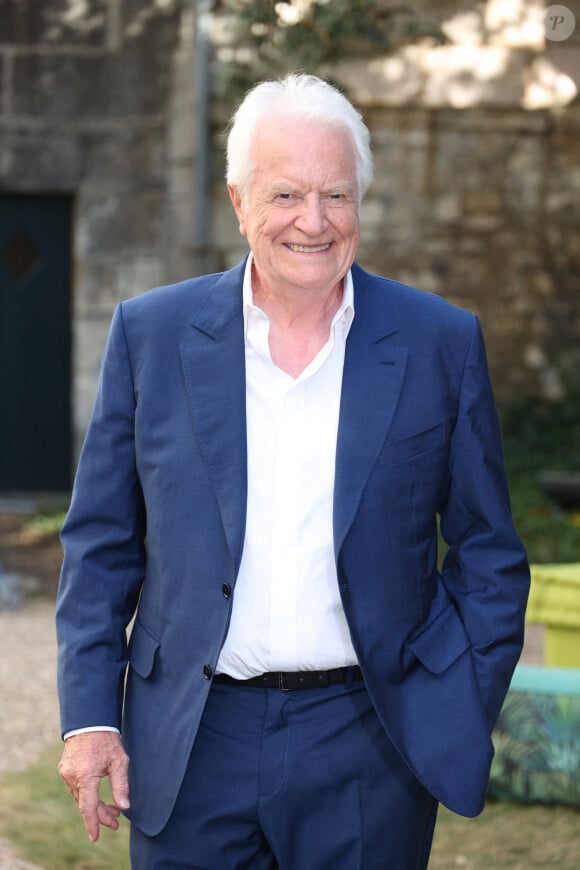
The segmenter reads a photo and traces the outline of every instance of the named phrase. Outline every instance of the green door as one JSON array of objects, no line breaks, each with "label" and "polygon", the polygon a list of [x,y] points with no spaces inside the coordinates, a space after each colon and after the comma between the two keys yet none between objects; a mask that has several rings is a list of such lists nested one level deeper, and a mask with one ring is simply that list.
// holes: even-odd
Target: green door
[{"label": "green door", "polygon": [[71,198],[67,196],[0,194],[0,492],[65,491],[70,487],[71,452],[70,368],[71,344],[70,312],[71,302]]}]

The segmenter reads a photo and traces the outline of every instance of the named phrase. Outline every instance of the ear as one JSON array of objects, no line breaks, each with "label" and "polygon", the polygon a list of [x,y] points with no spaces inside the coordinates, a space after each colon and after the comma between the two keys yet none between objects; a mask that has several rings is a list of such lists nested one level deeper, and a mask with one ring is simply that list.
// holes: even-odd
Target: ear
[{"label": "ear", "polygon": [[237,185],[228,184],[227,186],[229,195],[238,220],[240,233],[245,236],[246,235],[243,203],[242,196]]}]

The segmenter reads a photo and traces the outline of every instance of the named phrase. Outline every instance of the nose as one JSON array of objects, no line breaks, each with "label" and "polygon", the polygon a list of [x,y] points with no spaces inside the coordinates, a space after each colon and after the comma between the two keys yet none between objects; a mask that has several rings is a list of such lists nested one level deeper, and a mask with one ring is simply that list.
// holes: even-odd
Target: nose
[{"label": "nose", "polygon": [[318,236],[327,228],[327,221],[325,207],[323,202],[317,194],[313,193],[305,196],[300,205],[299,212],[296,219],[296,227],[309,236]]}]

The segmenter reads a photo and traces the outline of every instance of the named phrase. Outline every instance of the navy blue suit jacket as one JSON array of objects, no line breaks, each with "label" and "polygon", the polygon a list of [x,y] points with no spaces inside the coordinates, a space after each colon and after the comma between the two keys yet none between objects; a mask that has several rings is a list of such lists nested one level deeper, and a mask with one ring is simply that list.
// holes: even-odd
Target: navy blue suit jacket
[{"label": "navy blue suit jacket", "polygon": [[[526,558],[512,525],[499,430],[477,317],[436,297],[353,267],[355,318],[347,340],[338,435],[334,501],[334,542],[340,594],[366,685],[386,731],[413,772],[436,797],[456,812],[473,816],[483,808],[492,750],[490,735],[521,649],[529,576]],[[79,465],[70,511],[62,533],[65,556],[58,601],[59,679],[63,731],[97,724],[119,726],[130,758],[131,819],[149,835],[164,827],[179,789],[227,629],[233,599],[224,594],[224,583],[234,589],[243,546],[247,490],[242,264],[229,271],[157,289],[121,304],[116,310],[104,356],[98,396]],[[440,572],[437,567],[437,514],[449,549]],[[127,647],[126,628],[136,610],[135,624]]]}]

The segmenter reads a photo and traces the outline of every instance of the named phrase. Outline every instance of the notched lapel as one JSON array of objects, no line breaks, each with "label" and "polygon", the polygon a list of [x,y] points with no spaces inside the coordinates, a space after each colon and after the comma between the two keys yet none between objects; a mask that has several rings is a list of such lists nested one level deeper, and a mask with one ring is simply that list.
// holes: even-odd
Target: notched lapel
[{"label": "notched lapel", "polygon": [[[207,300],[202,313],[192,322],[192,340],[179,345],[186,387],[190,403],[192,419],[202,453],[212,480],[226,536],[237,570],[240,562],[244,537],[247,494],[247,466],[245,388],[245,371],[241,285],[236,282],[236,287],[215,285],[214,294],[217,298],[211,319],[211,300]],[[224,292],[232,298],[228,305]]]},{"label": "notched lapel", "polygon": [[335,479],[334,518],[335,555],[336,559],[355,516],[363,490],[389,430],[398,401],[404,378],[408,352],[407,348],[396,344],[397,325],[380,304],[375,309],[361,289],[361,297],[355,296],[355,316],[347,342],[341,398]]}]

